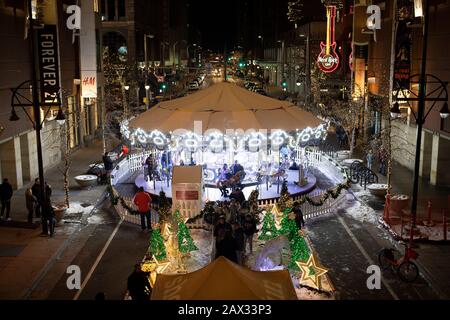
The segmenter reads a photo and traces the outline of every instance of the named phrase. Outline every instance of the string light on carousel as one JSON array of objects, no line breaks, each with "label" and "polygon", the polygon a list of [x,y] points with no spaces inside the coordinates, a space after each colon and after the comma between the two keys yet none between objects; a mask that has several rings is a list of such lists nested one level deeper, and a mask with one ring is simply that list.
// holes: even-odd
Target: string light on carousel
[{"label": "string light on carousel", "polygon": [[[311,182],[309,186],[302,186],[299,168],[305,153],[304,147],[317,144],[325,139],[329,125],[306,111],[291,103],[256,94],[229,83],[218,83],[189,96],[162,102],[134,118],[125,120],[121,123],[120,128],[123,138],[129,142],[136,153],[141,153],[146,158],[150,153],[155,160],[155,179],[148,181],[143,175],[136,178],[135,184],[156,195],[162,190],[171,198],[170,170],[176,165],[198,165],[202,166],[205,197],[212,201],[219,200],[237,187],[241,189],[247,197],[252,190],[259,189],[260,200],[279,197],[281,185],[287,179],[290,193],[295,195],[309,192],[315,187],[315,177],[307,177],[304,181]],[[167,177],[164,184],[163,177]]]}]

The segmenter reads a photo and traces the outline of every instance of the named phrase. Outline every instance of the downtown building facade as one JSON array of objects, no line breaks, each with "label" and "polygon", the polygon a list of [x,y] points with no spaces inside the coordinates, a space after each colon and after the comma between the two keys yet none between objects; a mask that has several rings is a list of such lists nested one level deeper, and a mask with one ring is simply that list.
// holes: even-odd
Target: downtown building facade
[{"label": "downtown building facade", "polygon": [[[365,142],[384,131],[388,125],[389,110],[392,106],[399,80],[408,78],[421,72],[423,38],[423,19],[415,17],[415,4],[423,9],[423,1],[403,0],[382,1],[378,0],[349,0],[335,1],[323,1],[321,15],[305,19],[289,32],[280,35],[281,42],[265,50],[264,58],[261,62],[265,69],[265,77],[270,78],[270,83],[281,88],[281,81],[287,83],[286,90],[288,94],[296,96],[300,106],[303,102],[309,107],[321,102],[320,96],[332,96],[338,99],[346,99],[361,100],[364,106],[359,117],[358,126]],[[433,185],[450,186],[450,173],[446,169],[450,163],[450,118],[442,119],[439,112],[444,103],[440,102],[430,112],[423,127],[421,152],[420,175]],[[450,56],[446,54],[450,41],[450,2],[445,0],[429,0],[429,28],[428,32],[426,73],[435,76],[445,82],[450,81]],[[391,122],[392,159],[410,170],[414,169],[417,127],[413,114],[417,112],[417,101],[410,104],[414,112],[404,103],[400,103],[400,109],[404,116]],[[325,4],[337,6],[335,31],[336,49],[339,59],[339,65],[333,72],[327,73],[325,79],[320,81],[318,87],[311,83],[317,71],[317,61],[320,50],[320,43],[325,42],[327,29]],[[372,4],[380,8],[380,28],[373,30],[368,28],[367,23],[369,16],[367,9]],[[407,83],[402,85],[417,94],[418,88],[415,83]],[[426,112],[431,109],[432,102],[426,102]]]},{"label": "downtown building facade", "polygon": [[[44,171],[59,164],[65,147],[73,149],[87,145],[98,134],[102,124],[101,105],[98,101],[97,92],[101,82],[97,61],[99,45],[96,31],[98,23],[97,2],[93,0],[70,1],[32,0],[33,16],[36,22],[34,34],[36,40],[35,51],[41,53],[38,49],[44,47],[37,35],[42,30],[51,30],[57,57],[50,67],[55,69],[56,78],[55,85],[58,91],[60,104],[66,118],[65,124],[59,124],[55,119],[59,107],[41,106],[41,115],[43,126],[41,133]],[[0,80],[0,177],[9,179],[14,188],[19,188],[38,177],[36,134],[27,114],[33,119],[32,107],[19,108],[15,106],[14,110],[20,119],[13,122],[9,120],[11,112],[12,90],[22,85],[18,92],[26,92],[31,85],[32,71],[41,76],[40,83],[46,76],[42,71],[43,65],[37,56],[31,56],[30,39],[31,35],[27,30],[27,1],[0,1],[0,37],[6,48],[0,52],[0,68],[2,72]],[[78,4],[80,11],[73,16],[74,11],[67,13],[69,6]],[[38,70],[32,70],[31,63],[32,59],[36,59]],[[81,23],[78,27],[76,17],[78,13],[82,16]],[[75,19],[67,22],[70,17]]]}]

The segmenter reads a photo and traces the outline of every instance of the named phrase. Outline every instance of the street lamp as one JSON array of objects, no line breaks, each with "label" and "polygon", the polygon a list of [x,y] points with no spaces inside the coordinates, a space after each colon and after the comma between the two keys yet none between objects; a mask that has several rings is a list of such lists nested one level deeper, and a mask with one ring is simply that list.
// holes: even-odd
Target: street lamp
[{"label": "street lamp", "polygon": [[296,82],[296,84],[298,87],[301,86],[301,80],[298,78]]},{"label": "street lamp", "polygon": [[[438,102],[443,102],[443,105],[439,112],[442,119],[447,118],[450,114],[448,107],[448,95],[447,88],[448,82],[444,82],[435,76],[430,74],[425,74],[425,66],[422,64],[422,74],[415,74],[409,77],[408,81],[412,88],[418,85],[419,90],[418,94],[408,88],[404,88],[401,84],[396,84],[394,102],[393,106],[390,111],[391,117],[396,118],[400,117],[399,101],[406,102],[412,114],[416,121],[417,127],[417,133],[415,159],[411,212],[411,219],[410,242],[413,240],[413,230],[416,226],[418,191],[419,170],[420,166],[422,131],[422,127],[431,111]],[[417,114],[411,106],[409,102],[418,102]],[[426,112],[425,102],[429,102],[432,104]],[[426,59],[426,54],[423,58]]]},{"label": "street lamp", "polygon": [[[52,106],[57,106],[61,107],[60,95],[59,91],[55,96],[55,100],[50,103],[41,102],[39,98],[37,68],[35,57],[37,56],[35,47],[34,26],[33,9],[32,0],[28,0],[27,2],[28,22],[28,38],[30,43],[29,47],[31,60],[30,62],[31,76],[31,80],[24,82],[14,89],[11,89],[12,93],[11,107],[12,107],[10,119],[12,121],[17,121],[20,119],[17,114],[14,108],[19,106],[23,110],[34,127],[36,135],[36,144],[39,179],[39,187],[41,198],[37,200],[42,202],[41,204],[45,203],[47,199],[47,195],[45,191],[45,186],[43,160],[41,136],[41,130],[43,126],[43,123]],[[42,234],[48,235],[48,226],[46,222],[42,224]],[[43,119],[41,121],[41,106],[48,107]],[[26,107],[32,108],[33,112],[32,116],[27,112]],[[64,116],[61,109],[60,120]],[[31,94],[31,97],[26,96]]]}]

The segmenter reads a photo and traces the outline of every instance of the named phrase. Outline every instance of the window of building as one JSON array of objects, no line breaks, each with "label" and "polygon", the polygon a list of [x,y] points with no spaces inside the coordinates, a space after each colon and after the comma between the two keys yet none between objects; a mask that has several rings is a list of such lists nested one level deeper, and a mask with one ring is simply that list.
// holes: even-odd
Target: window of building
[{"label": "window of building", "polygon": [[118,0],[118,16],[119,20],[125,20],[126,14],[125,4],[125,0]]},{"label": "window of building", "polygon": [[450,117],[445,118],[447,119],[441,119],[441,130],[447,132],[449,132],[450,134]]},{"label": "window of building", "polygon": [[112,21],[116,19],[115,18],[116,14],[115,15],[116,9],[116,5],[115,7],[116,1],[114,0],[107,0],[107,19],[108,21]]}]

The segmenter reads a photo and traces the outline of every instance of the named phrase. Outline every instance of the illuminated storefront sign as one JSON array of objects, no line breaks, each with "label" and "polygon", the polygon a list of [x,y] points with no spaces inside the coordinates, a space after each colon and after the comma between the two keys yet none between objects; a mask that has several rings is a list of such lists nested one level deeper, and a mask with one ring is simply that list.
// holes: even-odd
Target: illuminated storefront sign
[{"label": "illuminated storefront sign", "polygon": [[325,73],[330,73],[336,70],[339,64],[339,58],[336,52],[335,31],[336,6],[326,6],[327,16],[327,36],[326,43],[320,42],[321,51],[317,60],[317,64],[321,71]]},{"label": "illuminated storefront sign", "polygon": [[58,51],[57,29],[56,25],[46,25],[42,28],[37,29],[38,45],[39,69],[39,73],[41,81],[41,103],[47,105],[59,105],[58,96],[60,88],[59,66]]}]

